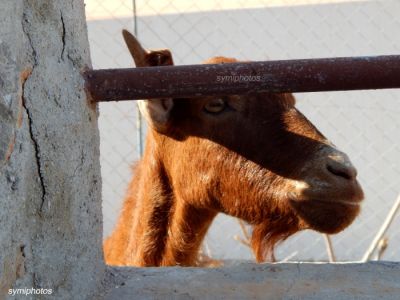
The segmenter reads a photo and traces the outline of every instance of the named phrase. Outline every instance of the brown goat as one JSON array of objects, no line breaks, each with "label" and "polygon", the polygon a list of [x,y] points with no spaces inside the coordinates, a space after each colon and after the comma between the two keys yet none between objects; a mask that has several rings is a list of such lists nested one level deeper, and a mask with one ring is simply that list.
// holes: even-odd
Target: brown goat
[{"label": "brown goat", "polygon": [[[295,107],[295,98],[290,94],[262,93],[242,96],[234,95],[219,97],[201,97],[193,99],[156,99],[139,101],[139,108],[149,124],[144,155],[135,168],[135,174],[130,183],[120,218],[114,231],[104,244],[105,260],[107,264],[123,266],[148,266],[195,265],[200,245],[214,217],[221,212],[241,219],[253,226],[251,245],[258,261],[272,258],[275,244],[302,229],[312,229],[326,233],[337,233],[352,223],[359,212],[363,192],[356,179],[356,171],[345,154],[335,148]],[[173,65],[172,55],[168,50],[146,51],[129,32],[124,31],[123,35],[137,67]],[[235,59],[216,57],[205,63],[233,63]]]}]

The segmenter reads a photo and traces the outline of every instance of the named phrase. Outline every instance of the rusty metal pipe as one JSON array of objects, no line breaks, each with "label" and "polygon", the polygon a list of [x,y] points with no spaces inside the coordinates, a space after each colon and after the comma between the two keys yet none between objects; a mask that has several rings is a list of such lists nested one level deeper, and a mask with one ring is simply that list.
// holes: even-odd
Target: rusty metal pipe
[{"label": "rusty metal pipe", "polygon": [[89,70],[84,73],[87,89],[93,101],[113,101],[170,97],[179,98],[213,95],[245,94],[259,92],[312,92],[396,88],[400,88],[400,54],[391,56],[329,58],[234,63],[153,67],[122,69]]}]

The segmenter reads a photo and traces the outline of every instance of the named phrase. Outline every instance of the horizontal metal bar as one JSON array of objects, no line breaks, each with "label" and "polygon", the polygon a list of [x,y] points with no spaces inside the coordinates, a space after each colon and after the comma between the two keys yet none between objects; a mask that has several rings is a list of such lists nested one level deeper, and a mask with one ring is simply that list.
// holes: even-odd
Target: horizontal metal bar
[{"label": "horizontal metal bar", "polygon": [[86,87],[94,102],[173,97],[177,98],[215,95],[244,94],[258,92],[311,92],[374,89],[400,88],[400,54],[390,56],[352,57],[312,59],[214,64],[175,66],[149,67],[140,68],[120,69],[90,70],[85,72]]}]

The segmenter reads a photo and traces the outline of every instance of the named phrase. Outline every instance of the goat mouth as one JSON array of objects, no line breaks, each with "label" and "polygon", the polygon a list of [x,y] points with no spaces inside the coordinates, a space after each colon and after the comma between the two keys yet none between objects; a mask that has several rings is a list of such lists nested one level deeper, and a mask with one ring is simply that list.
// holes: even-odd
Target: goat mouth
[{"label": "goat mouth", "polygon": [[289,198],[289,202],[294,206],[296,207],[300,205],[305,205],[322,207],[326,206],[327,210],[331,207],[339,206],[343,207],[360,207],[361,205],[361,200],[355,199],[357,200],[342,200],[330,199],[330,200],[318,198]]},{"label": "goat mouth", "polygon": [[322,192],[304,191],[300,193],[290,192],[288,195],[289,202],[293,204],[299,204],[303,203],[316,204],[331,206],[332,205],[339,205],[352,206],[359,207],[365,197],[361,189],[355,189],[357,190],[349,191],[348,195],[344,195],[335,191]]},{"label": "goat mouth", "polygon": [[361,203],[358,201],[340,200],[329,200],[318,199],[308,200],[311,201],[321,202],[319,203],[330,205],[341,204],[349,206],[352,206],[359,207]]}]

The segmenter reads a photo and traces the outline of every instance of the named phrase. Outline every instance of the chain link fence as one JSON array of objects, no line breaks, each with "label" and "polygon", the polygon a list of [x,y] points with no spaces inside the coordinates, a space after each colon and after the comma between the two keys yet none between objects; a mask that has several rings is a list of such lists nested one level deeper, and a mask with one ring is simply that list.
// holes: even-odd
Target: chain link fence
[{"label": "chain link fence", "polygon": [[[400,23],[398,17],[400,10],[400,2],[395,0],[373,1],[305,0],[301,1],[255,0],[230,1],[108,0],[85,0],[93,68],[113,68],[134,66],[121,37],[121,30],[125,28],[136,33],[143,45],[149,48],[171,48],[177,65],[198,63],[212,56],[221,55],[246,60],[284,59],[395,54],[400,54]],[[400,192],[400,90],[381,90],[377,91],[363,91],[297,94],[298,107],[321,131],[341,149],[349,155],[359,172],[359,179],[364,189],[366,197],[360,217],[345,231],[332,237],[333,248],[338,261],[360,260],[383,222]],[[128,183],[132,175],[130,167],[140,157],[143,129],[134,102],[102,103],[100,107],[101,162],[103,181],[104,236],[109,235],[116,221]],[[214,222],[205,240],[205,247],[214,259],[253,259],[248,247],[233,237],[244,235],[236,219],[221,214]],[[292,237],[277,248],[276,255],[279,260],[325,261],[327,257],[323,235],[307,230]],[[381,259],[400,261],[400,217],[397,217],[387,233],[388,246]]]}]

